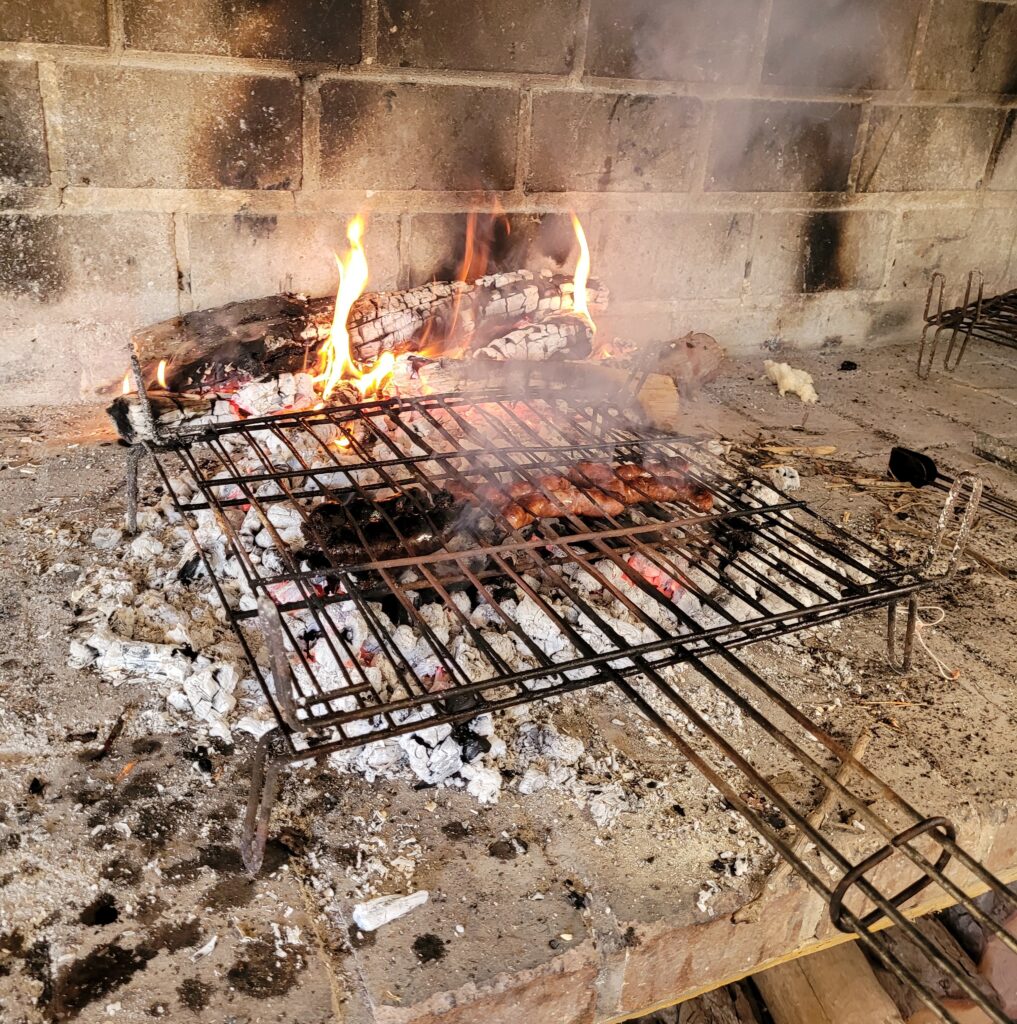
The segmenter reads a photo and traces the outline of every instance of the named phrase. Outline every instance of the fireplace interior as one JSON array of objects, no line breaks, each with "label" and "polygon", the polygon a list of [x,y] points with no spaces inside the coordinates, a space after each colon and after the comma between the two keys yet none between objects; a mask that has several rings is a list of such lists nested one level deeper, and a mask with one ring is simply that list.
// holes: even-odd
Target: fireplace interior
[{"label": "fireplace interior", "polygon": [[26,1024],[155,1018],[369,1024],[466,1024],[499,1019],[569,1024],[907,1024],[1017,1021],[1017,811],[1013,630],[1017,619],[1017,310],[1017,5],[979,0],[722,0],[715,2],[283,0],[5,0],[0,11],[0,530],[6,555],[0,604],[9,639],[0,667],[0,1018]]}]

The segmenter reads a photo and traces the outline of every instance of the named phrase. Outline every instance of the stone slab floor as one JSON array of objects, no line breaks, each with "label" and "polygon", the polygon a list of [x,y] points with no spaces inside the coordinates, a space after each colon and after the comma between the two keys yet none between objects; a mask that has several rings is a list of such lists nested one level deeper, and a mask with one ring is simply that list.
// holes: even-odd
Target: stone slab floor
[{"label": "stone slab floor", "polygon": [[[799,948],[831,939],[821,903],[792,881],[763,898],[763,912],[736,914],[757,895],[774,863],[704,782],[607,689],[535,711],[617,763],[641,799],[606,830],[560,792],[522,796],[507,786],[498,805],[481,806],[460,791],[339,777],[329,767],[311,766],[291,774],[275,815],[265,871],[253,882],[244,875],[235,846],[246,790],[251,744],[238,732],[236,745],[197,745],[186,730],[152,736],[135,713],[157,700],[137,685],[114,686],[66,666],[73,583],[83,569],[116,553],[96,551],[87,541],[96,525],[119,525],[124,503],[124,458],[97,410],[23,409],[0,414],[0,767],[0,1019],[16,1024],[55,1021],[373,1022],[464,1024],[502,1020],[585,1024],[623,1018],[696,992]],[[1017,867],[1017,784],[1014,780],[1017,574],[1014,525],[983,516],[958,576],[933,596],[947,614],[928,642],[959,679],[945,680],[922,651],[910,676],[897,676],[884,664],[883,618],[871,615],[815,637],[755,649],[745,656],[823,725],[847,740],[866,727],[874,733],[866,760],[924,810],[955,815],[968,845],[1001,872]],[[761,378],[762,358],[738,362],[688,408],[688,430],[756,449],[761,441],[838,448],[826,461],[795,457],[807,500],[862,534],[917,545],[936,519],[936,499],[912,494],[901,509],[884,490],[841,485],[844,477],[879,476],[894,442],[926,449],[952,471],[978,466],[971,447],[975,428],[1013,434],[1017,402],[1017,364],[995,352],[971,352],[957,377],[914,378],[912,351],[847,352],[835,349],[787,356],[814,374],[821,404],[808,410]],[[411,867],[387,875],[379,892],[430,891],[427,905],[367,936],[349,919],[367,855],[386,863],[409,848]],[[821,796],[773,760],[767,770],[807,809]],[[716,863],[722,852],[744,850],[750,869],[737,878]],[[991,465],[983,470],[1001,491],[1017,497],[1017,478]]]}]

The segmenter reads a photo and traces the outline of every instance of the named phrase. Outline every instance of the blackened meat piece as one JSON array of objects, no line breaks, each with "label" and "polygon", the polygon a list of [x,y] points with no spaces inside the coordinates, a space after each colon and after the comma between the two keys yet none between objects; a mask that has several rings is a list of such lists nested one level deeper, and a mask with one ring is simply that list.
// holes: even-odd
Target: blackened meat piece
[{"label": "blackened meat piece", "polygon": [[367,500],[357,497],[345,502],[325,501],[313,506],[302,529],[309,546],[325,553],[334,564],[345,566],[380,560],[432,553],[440,549],[452,535],[462,507],[448,491],[441,491],[431,494],[418,489],[409,489],[403,493],[387,499]]}]

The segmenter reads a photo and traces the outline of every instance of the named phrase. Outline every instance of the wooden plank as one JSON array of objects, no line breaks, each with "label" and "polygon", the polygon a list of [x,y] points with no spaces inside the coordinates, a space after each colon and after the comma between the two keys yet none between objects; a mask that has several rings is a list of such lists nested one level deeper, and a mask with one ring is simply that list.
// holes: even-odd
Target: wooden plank
[{"label": "wooden plank", "polygon": [[893,1001],[880,984],[861,950],[853,942],[773,968],[756,976],[754,980],[776,1024],[903,1024],[903,1020]]}]

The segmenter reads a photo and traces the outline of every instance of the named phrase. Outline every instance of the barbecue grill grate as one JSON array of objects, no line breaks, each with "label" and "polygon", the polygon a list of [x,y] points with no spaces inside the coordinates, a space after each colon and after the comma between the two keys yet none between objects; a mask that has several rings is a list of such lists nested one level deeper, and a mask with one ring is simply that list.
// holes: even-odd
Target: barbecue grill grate
[{"label": "barbecue grill grate", "polygon": [[949,339],[942,363],[944,369],[951,372],[957,369],[972,338],[990,342],[1011,348],[1017,348],[1017,289],[986,298],[984,294],[984,279],[980,271],[971,271],[968,276],[964,297],[960,306],[944,311],[944,300],[946,283],[944,275],[938,271],[932,274],[924,312],[924,324],[919,347],[917,374],[921,379],[927,379],[931,371],[941,338],[949,333]]},{"label": "barbecue grill grate", "polygon": [[[636,674],[635,654],[659,669],[721,647],[733,648],[906,598],[923,585],[923,577],[835,526],[804,505],[759,485],[752,488],[681,438],[635,427],[615,408],[589,409],[561,394],[519,401],[489,393],[485,397],[436,396],[277,416],[214,427],[156,458],[172,493],[172,477],[185,477],[196,498],[176,505],[194,532],[224,607],[248,653],[253,645],[248,630],[279,626],[273,657],[273,686],[253,656],[251,663],[285,735],[330,727],[328,749],[360,744],[375,739],[605,681],[611,673]],[[372,500],[396,492],[413,496],[422,521],[430,514],[426,497],[449,484],[470,487],[566,472],[581,460],[663,461],[687,458],[690,476],[714,495],[708,514],[677,502],[647,502],[620,518],[540,520],[526,531],[513,530],[497,512],[492,513],[494,539],[461,536],[434,553],[416,555],[404,535],[398,552],[378,551],[366,533],[358,561],[342,563],[320,536],[310,511],[318,501]],[[258,604],[221,584],[196,517],[210,511]],[[480,665],[438,635],[426,608],[437,602],[453,615],[484,659]],[[472,621],[463,593],[484,604],[497,629],[510,636],[529,665],[519,668]],[[390,634],[400,620],[422,635],[436,673],[423,679]],[[254,562],[238,521],[255,517],[271,538],[273,556]],[[608,595],[638,619],[639,639],[627,635],[591,595]],[[525,600],[531,628],[546,627],[569,642],[553,655],[528,632],[516,606]],[[309,622],[328,647],[327,664],[315,663],[299,640]],[[311,566],[303,539],[286,541],[280,522],[297,522],[324,556]],[[358,649],[351,648],[349,623],[358,615]],[[380,662],[390,683],[387,693],[378,684]],[[668,579],[663,591],[650,580]]]}]

